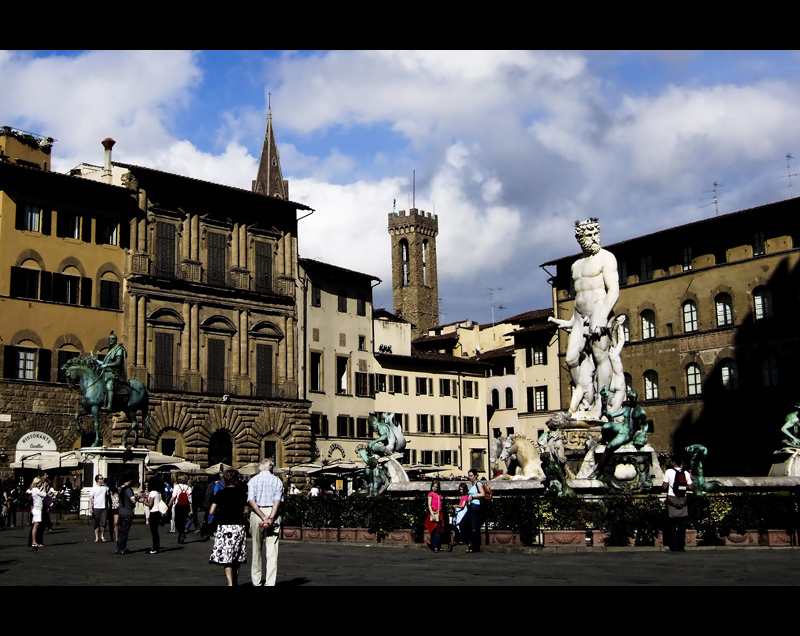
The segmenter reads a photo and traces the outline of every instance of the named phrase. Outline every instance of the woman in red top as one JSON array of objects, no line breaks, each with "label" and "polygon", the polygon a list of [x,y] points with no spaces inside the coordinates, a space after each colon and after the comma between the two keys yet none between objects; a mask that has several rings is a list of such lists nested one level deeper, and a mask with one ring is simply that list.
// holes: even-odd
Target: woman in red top
[{"label": "woman in red top", "polygon": [[431,491],[427,497],[428,514],[425,521],[425,527],[429,531],[431,538],[431,547],[433,551],[437,553],[441,551],[441,536],[444,530],[444,520],[443,497],[439,494],[440,484],[438,480],[434,479],[431,485]]}]

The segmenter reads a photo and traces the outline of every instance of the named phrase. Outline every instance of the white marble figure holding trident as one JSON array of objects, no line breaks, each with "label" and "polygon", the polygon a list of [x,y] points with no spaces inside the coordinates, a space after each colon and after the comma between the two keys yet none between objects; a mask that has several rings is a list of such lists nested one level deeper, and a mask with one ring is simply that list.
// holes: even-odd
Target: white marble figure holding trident
[{"label": "white marble figure holding trident", "polygon": [[599,221],[595,218],[575,223],[575,235],[583,251],[583,256],[572,265],[571,271],[575,292],[575,308],[571,320],[565,321],[550,316],[550,321],[569,332],[566,361],[572,381],[573,393],[569,411],[573,415],[580,410],[600,414],[599,389],[604,386],[612,390],[612,379],[615,374],[610,357],[611,341],[609,325],[609,318],[619,296],[619,282],[616,258],[609,252],[601,248]]}]

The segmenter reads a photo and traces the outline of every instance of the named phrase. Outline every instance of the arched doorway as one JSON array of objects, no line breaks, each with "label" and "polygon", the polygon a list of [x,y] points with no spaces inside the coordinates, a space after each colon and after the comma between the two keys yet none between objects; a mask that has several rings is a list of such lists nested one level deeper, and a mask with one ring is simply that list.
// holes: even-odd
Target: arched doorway
[{"label": "arched doorway", "polygon": [[210,466],[221,462],[229,465],[233,465],[233,441],[230,433],[224,430],[218,430],[211,436],[209,441],[208,462]]}]

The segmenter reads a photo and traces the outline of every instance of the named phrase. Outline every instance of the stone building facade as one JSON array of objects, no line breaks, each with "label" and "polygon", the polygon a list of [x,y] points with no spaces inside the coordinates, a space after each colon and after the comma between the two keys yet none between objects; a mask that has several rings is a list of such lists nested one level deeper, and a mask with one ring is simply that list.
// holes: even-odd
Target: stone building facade
[{"label": "stone building facade", "polygon": [[[288,200],[288,184],[281,177],[269,119],[263,159],[270,168],[259,171],[257,193],[110,160],[111,140],[106,140],[106,169],[83,165],[68,175],[53,174],[26,163],[0,162],[0,259],[4,259],[0,290],[4,305],[3,348],[4,377],[0,390],[4,403],[1,446],[14,449],[14,436],[38,427],[48,432],[60,452],[83,445],[71,416],[77,399],[57,382],[58,367],[68,355],[102,354],[113,329],[127,349],[127,375],[146,384],[150,392],[151,426],[149,434],[140,438],[140,446],[185,457],[204,466],[221,461],[237,466],[271,456],[280,464],[295,464],[311,458],[309,403],[298,396],[297,285],[297,211],[311,208]],[[101,416],[101,435],[104,446],[118,445],[127,423],[121,414]],[[280,192],[271,192],[272,183],[281,186]]]},{"label": "stone building facade", "polygon": [[438,273],[436,251],[436,237],[438,233],[438,218],[434,215],[411,207],[407,216],[404,210],[388,215],[388,228],[391,240],[392,278],[394,313],[412,324],[419,335],[439,324]]},{"label": "stone building facade", "polygon": [[[614,313],[627,315],[627,343],[621,352],[628,385],[635,390],[655,428],[649,440],[658,451],[671,452],[697,442],[709,448],[706,473],[721,475],[766,475],[775,450],[781,446],[780,426],[798,399],[795,388],[800,377],[796,359],[800,344],[800,335],[791,323],[800,310],[799,277],[800,203],[793,199],[695,222],[605,247],[618,258],[621,291]],[[554,279],[556,316],[567,320],[573,313],[574,299],[569,270],[577,255],[544,264],[557,266]],[[569,375],[562,372],[562,407],[567,408],[570,397]],[[563,339],[560,356],[564,355],[567,342]]]}]

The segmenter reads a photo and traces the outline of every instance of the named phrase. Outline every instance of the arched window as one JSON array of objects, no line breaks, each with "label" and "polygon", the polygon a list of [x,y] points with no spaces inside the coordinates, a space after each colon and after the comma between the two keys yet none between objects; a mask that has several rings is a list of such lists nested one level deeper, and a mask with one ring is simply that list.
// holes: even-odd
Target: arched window
[{"label": "arched window", "polygon": [[624,375],[626,389],[626,393],[632,390],[632,378],[630,374],[626,372]]},{"label": "arched window", "polygon": [[496,410],[500,408],[500,403],[499,390],[495,388],[496,389],[492,389],[491,395],[491,399],[492,407]]},{"label": "arched window", "polygon": [[630,326],[628,318],[627,320],[627,315],[625,315],[625,319],[621,325],[622,329],[623,341],[626,342],[630,342]]},{"label": "arched window", "polygon": [[649,370],[644,373],[645,393],[645,400],[654,400],[659,398],[658,375],[654,370]]},{"label": "arched window", "polygon": [[507,387],[505,391],[505,408],[510,409],[514,407],[513,391],[511,387]]},{"label": "arched window", "polygon": [[770,289],[764,286],[760,286],[754,290],[753,294],[754,306],[754,314],[755,320],[760,320],[771,317],[773,314],[772,303],[772,295]]},{"label": "arched window", "polygon": [[409,249],[409,248],[407,239],[401,239],[400,244],[401,252],[402,274],[401,286],[408,286],[410,283]]},{"label": "arched window", "polygon": [[739,388],[738,369],[736,362],[731,359],[727,359],[722,362],[720,369],[723,389],[727,391],[734,391]]},{"label": "arched window", "polygon": [[688,395],[700,395],[702,392],[701,375],[699,366],[695,363],[691,363],[686,368],[686,373],[687,389]]},{"label": "arched window", "polygon": [[427,255],[428,241],[423,239],[422,246],[422,273],[423,277],[422,284],[426,287],[428,283],[427,278],[427,270],[426,266],[427,260]]},{"label": "arched window", "polygon": [[655,338],[656,331],[655,322],[655,314],[653,311],[648,309],[641,313],[642,337],[643,340]]},{"label": "arched window", "polygon": [[764,387],[778,386],[778,370],[776,356],[767,356],[762,362],[762,383]]},{"label": "arched window", "polygon": [[694,301],[688,300],[683,305],[683,316],[684,332],[687,333],[693,332],[698,330],[698,318],[697,307]]},{"label": "arched window", "polygon": [[726,293],[720,293],[715,297],[717,326],[720,327],[733,325],[733,319],[732,300],[730,295]]}]

